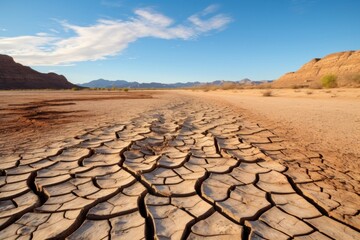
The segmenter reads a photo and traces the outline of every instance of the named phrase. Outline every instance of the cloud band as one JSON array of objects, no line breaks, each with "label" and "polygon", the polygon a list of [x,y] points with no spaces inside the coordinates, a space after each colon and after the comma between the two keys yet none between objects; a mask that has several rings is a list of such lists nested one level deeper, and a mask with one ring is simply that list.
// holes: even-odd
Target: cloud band
[{"label": "cloud band", "polygon": [[73,35],[67,38],[60,37],[58,33],[51,31],[51,34],[45,33],[39,33],[33,36],[0,37],[0,53],[13,56],[16,60],[27,65],[35,66],[58,65],[63,65],[85,61],[94,61],[104,59],[109,56],[117,55],[127,48],[129,44],[140,38],[151,37],[163,39],[178,39],[187,40],[196,38],[205,33],[222,29],[232,20],[229,16],[222,14],[213,14],[216,10],[216,6],[209,6],[201,12],[190,16],[184,23],[178,24],[174,24],[174,20],[162,14],[149,9],[139,9],[134,12],[134,16],[125,21],[121,20],[108,20],[100,19],[94,25],[88,26],[81,26],[70,24],[66,22],[60,23],[63,29],[71,32]]}]

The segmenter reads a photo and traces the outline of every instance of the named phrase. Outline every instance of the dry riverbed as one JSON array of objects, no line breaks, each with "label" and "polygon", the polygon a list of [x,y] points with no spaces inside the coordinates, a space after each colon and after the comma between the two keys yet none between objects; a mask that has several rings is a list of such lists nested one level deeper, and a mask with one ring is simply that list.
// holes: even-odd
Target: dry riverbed
[{"label": "dry riverbed", "polygon": [[0,92],[0,238],[14,238],[25,237],[34,239],[57,238],[82,239],[104,239],[108,238],[133,239],[154,238],[197,239],[206,237],[256,239],[360,239],[359,194],[359,130],[359,90],[344,90],[333,97],[317,89],[311,94],[289,90],[272,90],[273,97],[263,97],[261,90],[241,91],[173,91],[94,92],[90,91],[22,91]]}]

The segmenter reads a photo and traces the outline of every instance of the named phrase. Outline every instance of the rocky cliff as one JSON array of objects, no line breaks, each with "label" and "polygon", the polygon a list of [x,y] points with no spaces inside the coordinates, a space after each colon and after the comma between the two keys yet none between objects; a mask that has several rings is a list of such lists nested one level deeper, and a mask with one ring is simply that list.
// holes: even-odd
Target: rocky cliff
[{"label": "rocky cliff", "polygon": [[321,79],[323,76],[331,74],[337,76],[337,82],[339,87],[346,86],[351,87],[360,86],[360,51],[347,51],[345,52],[341,52],[335,53],[328,55],[323,58],[316,58],[312,60],[304,65],[297,71],[288,73],[284,75],[274,82],[273,82],[272,86],[281,88],[300,87],[306,87],[319,86],[321,82]]},{"label": "rocky cliff", "polygon": [[0,89],[69,89],[77,86],[67,81],[67,80],[64,76],[53,73],[48,73],[46,74],[38,72],[28,67],[15,62],[12,57],[5,55],[0,55]]}]

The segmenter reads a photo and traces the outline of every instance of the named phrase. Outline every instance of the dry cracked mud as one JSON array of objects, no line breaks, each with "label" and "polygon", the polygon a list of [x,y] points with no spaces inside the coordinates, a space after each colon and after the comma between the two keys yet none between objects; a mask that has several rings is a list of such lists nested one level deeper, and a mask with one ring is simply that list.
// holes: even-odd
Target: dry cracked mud
[{"label": "dry cracked mud", "polygon": [[298,152],[269,130],[245,119],[229,107],[193,100],[179,99],[178,103],[152,111],[147,111],[127,122],[121,122],[90,130],[86,133],[60,142],[50,144],[44,149],[25,151],[21,154],[0,157],[0,239],[278,239],[360,239],[359,194],[359,174],[355,171],[341,172],[325,164],[322,154],[311,152]]}]

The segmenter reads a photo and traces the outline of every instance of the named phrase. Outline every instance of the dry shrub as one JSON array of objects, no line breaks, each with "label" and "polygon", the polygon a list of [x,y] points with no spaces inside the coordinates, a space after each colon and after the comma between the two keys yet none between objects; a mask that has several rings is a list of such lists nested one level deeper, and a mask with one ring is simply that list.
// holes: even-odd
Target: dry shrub
[{"label": "dry shrub", "polygon": [[324,76],[321,78],[321,80],[323,87],[328,88],[334,88],[338,86],[337,81],[337,76],[333,74],[329,74]]},{"label": "dry shrub", "polygon": [[271,90],[267,90],[262,92],[262,96],[266,97],[270,97],[274,95],[273,94]]},{"label": "dry shrub", "polygon": [[237,89],[239,85],[240,84],[232,83],[225,83],[221,85],[220,84],[220,88],[224,90],[235,89]]},{"label": "dry shrub", "polygon": [[309,95],[313,94],[313,92],[311,91],[307,91],[306,94]]}]

